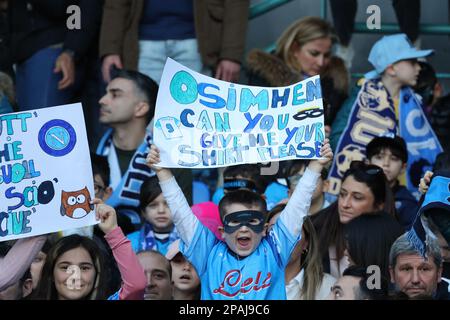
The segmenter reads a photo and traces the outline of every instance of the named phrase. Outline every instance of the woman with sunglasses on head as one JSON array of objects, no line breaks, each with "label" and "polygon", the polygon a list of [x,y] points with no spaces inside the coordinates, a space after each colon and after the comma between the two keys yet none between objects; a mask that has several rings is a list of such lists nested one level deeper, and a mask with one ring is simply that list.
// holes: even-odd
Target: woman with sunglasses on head
[{"label": "woman with sunglasses on head", "polygon": [[344,174],[338,200],[327,208],[322,210],[311,218],[318,234],[319,244],[319,249],[323,260],[324,272],[329,273],[336,278],[341,277],[343,272],[348,265],[348,261],[344,254],[345,248],[344,225],[348,223],[357,217],[366,214],[370,214],[382,210],[395,217],[395,212],[394,199],[382,169],[374,165],[368,165],[361,161],[353,161],[348,169]]},{"label": "woman with sunglasses on head", "polygon": [[325,132],[328,133],[331,129],[331,125],[339,109],[348,96],[349,90],[350,75],[342,59],[332,54],[332,46],[338,41],[334,29],[329,22],[319,17],[310,16],[299,19],[288,26],[278,39],[274,51],[270,53],[260,49],[252,49],[247,56],[247,64],[246,68],[249,85],[269,87],[279,87],[291,85],[310,77],[320,75],[321,81],[322,94],[324,101]]}]

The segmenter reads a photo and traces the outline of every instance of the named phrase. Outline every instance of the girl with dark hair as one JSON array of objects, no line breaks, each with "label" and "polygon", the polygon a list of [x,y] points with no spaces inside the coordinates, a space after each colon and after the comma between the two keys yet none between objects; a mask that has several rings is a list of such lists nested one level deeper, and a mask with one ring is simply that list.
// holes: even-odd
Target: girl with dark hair
[{"label": "girl with dark hair", "polygon": [[[35,294],[35,299],[54,300],[79,300],[84,299],[89,300],[106,299],[106,285],[104,267],[104,259],[96,244],[91,239],[76,234],[61,238],[51,249],[48,254],[42,270],[41,278]],[[70,275],[77,275],[76,267],[79,266],[79,285],[77,290],[76,282],[72,283],[68,280]]]},{"label": "girl with dark hair", "polygon": [[[48,253],[42,271],[39,283],[34,294],[34,299],[51,300],[102,300],[107,298],[107,276],[105,270],[104,256],[96,243],[89,238],[74,234],[58,240]],[[137,257],[132,250],[130,244],[117,224],[117,218],[115,210],[98,199],[93,199],[96,206],[96,219],[101,220],[99,226],[105,234],[106,239],[113,252],[114,257],[118,265],[122,278],[123,285],[116,295],[121,300],[143,299],[144,290],[147,282],[144,272]]]},{"label": "girl with dark hair", "polygon": [[383,210],[394,217],[395,213],[394,199],[382,169],[378,166],[366,164],[361,161],[353,161],[348,169],[344,174],[338,200],[327,208],[322,210],[311,218],[318,234],[319,244],[319,250],[323,260],[324,271],[329,273],[336,278],[341,277],[343,272],[348,265],[348,263],[344,256],[345,245],[344,236],[344,225],[348,223],[355,218],[361,215]]},{"label": "girl with dark hair", "polygon": [[171,213],[166,201],[163,196],[162,191],[156,176],[154,176],[145,181],[142,185],[140,191],[140,206],[142,223],[142,227],[137,231],[132,233],[127,236],[130,241],[135,252],[151,250],[155,250],[165,255],[170,244],[179,238],[179,236],[175,228],[171,217]]},{"label": "girl with dark hair", "polygon": [[[329,293],[331,286],[335,283],[336,279],[329,274],[323,272],[322,264],[318,246],[318,241],[316,232],[309,215],[303,220],[302,231],[302,235],[300,240],[292,251],[290,260],[285,269],[285,279],[287,300],[323,300]],[[273,208],[269,214],[269,228],[275,223],[282,210],[285,208],[286,204],[280,204]]]},{"label": "girl with dark hair", "polygon": [[[381,273],[381,288],[386,296],[388,295],[389,277],[389,255],[390,249],[395,240],[404,233],[403,229],[397,221],[384,211],[381,211],[362,215],[352,220],[344,226],[346,247],[345,254],[349,260],[349,264],[352,265],[365,268],[369,272],[367,268],[370,266],[377,266]],[[373,269],[370,273],[374,273]]]}]

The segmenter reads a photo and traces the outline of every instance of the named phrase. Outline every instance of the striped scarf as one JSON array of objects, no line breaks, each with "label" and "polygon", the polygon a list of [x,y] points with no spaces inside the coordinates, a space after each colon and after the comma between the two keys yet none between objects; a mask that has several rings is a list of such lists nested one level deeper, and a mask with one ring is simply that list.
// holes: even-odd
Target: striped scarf
[{"label": "striped scarf", "polygon": [[420,102],[410,87],[403,87],[400,92],[399,109],[399,120],[397,124],[394,103],[388,92],[379,78],[371,80],[364,79],[360,90],[351,110],[346,127],[336,147],[334,160],[329,174],[330,186],[330,193],[335,194],[339,193],[342,178],[353,160],[363,160],[365,156],[366,146],[374,137],[389,134],[400,135],[406,142],[408,149],[408,157],[406,181],[406,188],[418,198],[417,189],[420,179],[426,171],[431,169],[437,155],[442,152],[442,148],[423,112]]},{"label": "striped scarf", "polygon": [[[144,226],[141,227],[139,235],[139,251],[155,250],[158,251],[155,234],[154,232],[151,224],[145,221]],[[180,238],[175,227],[175,225],[170,233],[168,241],[171,243]]]},{"label": "striped scarf", "polygon": [[139,202],[140,188],[143,182],[156,174],[146,165],[146,157],[148,153],[149,147],[153,142],[152,136],[150,132],[147,132],[143,142],[139,146],[136,151],[131,160],[128,168],[124,175],[122,176],[117,155],[112,141],[113,135],[113,130],[109,129],[102,138],[97,148],[96,152],[98,155],[107,156],[110,169],[110,186],[113,188],[113,192],[106,202],[109,205],[116,207],[121,206],[139,208]]}]

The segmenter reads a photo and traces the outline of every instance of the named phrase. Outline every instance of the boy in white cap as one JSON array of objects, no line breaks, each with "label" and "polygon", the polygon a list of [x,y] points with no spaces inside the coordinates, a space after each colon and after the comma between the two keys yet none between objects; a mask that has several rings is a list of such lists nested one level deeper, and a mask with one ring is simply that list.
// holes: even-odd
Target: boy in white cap
[{"label": "boy in white cap", "polygon": [[432,165],[435,155],[439,153],[441,149],[440,145],[429,124],[422,110],[422,103],[411,88],[415,85],[421,68],[418,62],[418,58],[423,58],[432,54],[434,50],[417,50],[408,39],[405,34],[396,34],[383,37],[372,46],[368,60],[376,69],[365,74],[341,108],[332,127],[330,142],[336,156],[330,172],[331,193],[338,194],[340,185],[339,181],[352,160],[363,160],[366,146],[374,137],[384,133],[402,136],[405,140],[409,151],[407,186],[410,191],[413,184],[415,190],[426,165]]},{"label": "boy in white cap", "polygon": [[170,262],[172,269],[173,297],[174,300],[200,300],[200,279],[193,265],[184,257],[179,248],[180,240],[178,239],[170,244],[166,257]]}]

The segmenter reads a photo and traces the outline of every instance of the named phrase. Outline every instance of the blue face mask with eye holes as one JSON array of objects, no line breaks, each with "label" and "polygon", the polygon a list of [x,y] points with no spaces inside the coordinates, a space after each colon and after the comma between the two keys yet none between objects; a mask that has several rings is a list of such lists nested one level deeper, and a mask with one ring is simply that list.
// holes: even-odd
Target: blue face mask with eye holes
[{"label": "blue face mask with eye holes", "polygon": [[224,217],[223,223],[224,227],[224,231],[229,234],[233,233],[243,226],[246,226],[252,230],[256,233],[259,233],[263,231],[265,221],[263,213],[259,211],[251,210],[245,210],[243,211],[239,211],[228,214]]}]

